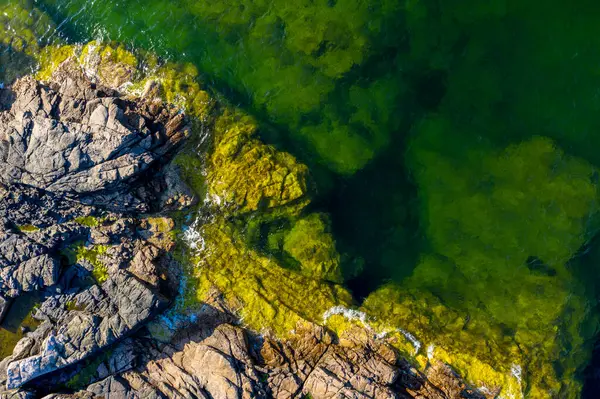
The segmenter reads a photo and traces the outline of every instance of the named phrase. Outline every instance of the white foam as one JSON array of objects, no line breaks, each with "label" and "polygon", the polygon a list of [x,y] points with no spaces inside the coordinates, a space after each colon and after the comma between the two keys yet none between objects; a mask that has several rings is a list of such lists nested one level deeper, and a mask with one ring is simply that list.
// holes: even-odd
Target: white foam
[{"label": "white foam", "polygon": [[344,306],[339,305],[331,308],[326,311],[323,315],[323,321],[326,322],[331,316],[336,315],[342,315],[346,318],[350,320],[357,320],[361,322],[365,326],[370,328],[367,321],[368,316],[364,312],[353,309],[348,308]]},{"label": "white foam", "polygon": [[409,332],[399,328],[399,329],[396,330],[403,334],[406,339],[410,341],[413,346],[415,350],[414,355],[418,354],[419,351],[422,345],[420,341],[412,334]]},{"label": "white foam", "polygon": [[427,348],[427,357],[429,360],[433,359],[435,347],[433,344],[430,344]]}]

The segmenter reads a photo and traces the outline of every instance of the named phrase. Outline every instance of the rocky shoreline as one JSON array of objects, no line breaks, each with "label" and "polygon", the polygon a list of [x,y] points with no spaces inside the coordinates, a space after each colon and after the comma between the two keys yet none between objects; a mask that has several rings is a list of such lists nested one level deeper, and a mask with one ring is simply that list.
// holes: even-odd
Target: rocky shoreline
[{"label": "rocky shoreline", "polygon": [[[169,163],[190,132],[191,124],[185,115],[157,98],[156,82],[149,82],[139,98],[132,98],[87,77],[76,61],[65,61],[44,84],[27,75],[0,91],[0,249],[0,314],[5,314],[14,298],[27,292],[41,292],[42,301],[31,314],[41,324],[15,343],[13,354],[0,361],[0,383],[6,387],[0,398],[270,398],[476,398],[484,396],[466,386],[455,372],[441,362],[433,362],[425,374],[417,370],[392,346],[365,327],[352,326],[339,335],[308,321],[301,321],[289,336],[280,340],[270,334],[257,334],[240,325],[239,316],[215,286],[191,321],[179,327],[165,326],[166,321],[156,317],[170,306],[178,294],[184,266],[171,254],[174,243],[174,224],[163,212],[187,208],[198,200]],[[233,194],[229,202],[235,203],[239,182],[216,175],[222,195]],[[282,189],[272,204],[299,206],[300,197]],[[280,156],[263,149],[257,156],[285,163]],[[248,200],[250,193],[245,193],[241,208],[265,206]],[[261,198],[268,198],[269,187],[257,185]],[[284,173],[283,184],[297,185]]]}]

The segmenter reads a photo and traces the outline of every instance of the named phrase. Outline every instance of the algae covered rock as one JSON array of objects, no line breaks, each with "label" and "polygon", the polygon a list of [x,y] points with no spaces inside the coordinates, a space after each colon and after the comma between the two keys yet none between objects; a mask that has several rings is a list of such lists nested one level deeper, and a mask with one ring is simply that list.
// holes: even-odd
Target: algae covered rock
[{"label": "algae covered rock", "polygon": [[321,321],[324,313],[331,307],[339,304],[348,305],[352,302],[351,294],[342,287],[309,277],[281,267],[277,262],[246,246],[244,242],[236,237],[235,229],[220,218],[200,228],[203,249],[195,259],[197,263],[197,277],[200,288],[198,292],[200,301],[205,298],[211,287],[215,287],[224,294],[233,308],[238,310],[244,323],[257,330],[270,330],[281,336],[285,336],[296,328],[297,323],[304,320],[316,322]]},{"label": "algae covered rock", "polygon": [[329,222],[325,215],[315,213],[308,216],[297,221],[289,233],[285,235],[283,249],[291,256],[300,263],[302,272],[310,276],[339,283],[343,282],[340,256],[336,249],[334,240],[329,228]]},{"label": "algae covered rock", "polygon": [[233,207],[236,213],[245,213],[259,210],[265,212],[277,207],[292,206],[301,209],[307,202],[308,186],[308,170],[306,166],[298,163],[293,156],[262,143],[256,137],[257,125],[250,117],[226,110],[215,122],[215,143],[208,167],[207,180],[211,200]]},{"label": "algae covered rock", "polygon": [[576,373],[585,363],[598,319],[590,311],[583,282],[578,280],[576,267],[568,262],[586,242],[597,225],[598,189],[595,169],[584,161],[566,155],[549,139],[538,137],[509,146],[502,151],[483,146],[470,149],[436,145],[432,138],[447,131],[448,124],[434,119],[424,123],[412,146],[411,161],[415,166],[422,211],[432,252],[423,254],[411,277],[400,285],[388,285],[371,294],[364,303],[364,309],[378,320],[379,325],[400,328],[432,348],[422,362],[437,358],[452,365],[474,384],[481,384],[492,392],[519,397],[524,393],[533,398],[551,398],[564,391],[574,398],[580,388]]}]

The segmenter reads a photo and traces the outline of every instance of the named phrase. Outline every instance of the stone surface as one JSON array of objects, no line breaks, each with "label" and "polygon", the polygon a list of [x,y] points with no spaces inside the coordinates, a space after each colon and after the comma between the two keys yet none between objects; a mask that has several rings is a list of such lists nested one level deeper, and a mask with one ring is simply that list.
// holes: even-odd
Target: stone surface
[{"label": "stone surface", "polygon": [[76,66],[67,63],[54,74],[50,86],[42,85],[30,77],[21,78],[10,89],[10,104],[5,99],[3,108],[8,109],[0,114],[0,182],[7,184],[23,184],[42,189],[97,206],[102,205],[116,210],[135,209],[144,210],[143,202],[130,192],[131,186],[155,163],[160,161],[162,156],[173,150],[189,133],[184,116],[175,111],[150,102],[126,100],[110,89],[99,87],[91,83]]},{"label": "stone surface", "polygon": [[[67,375],[94,356],[105,355],[111,346],[126,339],[164,309],[177,289],[177,265],[166,252],[173,246],[169,233],[174,224],[167,219],[161,219],[162,230],[153,229],[153,223],[125,217],[124,213],[151,209],[165,199],[165,193],[157,192],[155,185],[165,185],[162,177],[152,178],[158,166],[167,163],[171,154],[188,134],[187,121],[184,115],[153,100],[126,99],[114,90],[92,84],[74,63],[66,62],[53,76],[46,86],[27,76],[0,92],[0,275],[0,313],[4,313],[10,299],[25,292],[40,291],[44,300],[33,315],[43,323],[18,342],[11,356],[0,360],[0,382],[11,390],[44,378],[58,386],[64,382],[56,371],[61,370]],[[127,351],[114,351],[99,376],[103,378],[125,370],[131,359]],[[23,395],[11,392],[1,395]]]}]

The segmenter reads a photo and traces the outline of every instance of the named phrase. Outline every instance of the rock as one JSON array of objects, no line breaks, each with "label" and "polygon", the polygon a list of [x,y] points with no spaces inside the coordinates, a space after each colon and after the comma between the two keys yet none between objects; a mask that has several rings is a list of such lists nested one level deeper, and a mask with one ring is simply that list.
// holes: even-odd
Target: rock
[{"label": "rock", "polygon": [[304,324],[299,326],[294,337],[284,343],[267,339],[261,352],[269,370],[269,384],[276,398],[294,398],[309,393],[316,399],[347,397],[358,398],[391,398],[395,397],[392,387],[399,375],[399,363],[400,359],[395,351],[385,343],[377,341],[365,334],[363,328],[345,333],[345,338],[338,343],[334,343],[334,337],[322,328],[317,326]]},{"label": "rock", "polygon": [[0,399],[35,399],[36,395],[32,392],[21,390],[12,390],[10,391],[3,391],[5,392],[0,391]]},{"label": "rock", "polygon": [[161,161],[161,157],[174,149],[190,133],[185,118],[174,110],[164,107],[157,109],[142,101],[137,102],[123,99],[114,91],[93,85],[76,66],[66,63],[54,75],[50,86],[41,84],[30,77],[25,77],[17,81],[11,89],[14,94],[14,100],[9,110],[0,113],[0,182],[7,184],[25,184],[96,206],[100,205],[121,211],[128,209],[145,209],[142,201],[129,192],[128,188],[154,164]]},{"label": "rock", "polygon": [[166,210],[179,210],[187,208],[194,205],[198,202],[198,199],[191,190],[182,180],[176,166],[171,162],[163,171],[162,179],[158,180],[157,183],[161,185],[155,188],[159,193],[159,208]]},{"label": "rock", "polygon": [[10,299],[7,299],[1,296],[0,297],[0,324],[8,311],[11,302]]},{"label": "rock", "polygon": [[[4,313],[11,298],[25,292],[43,290],[45,299],[34,316],[44,323],[28,334],[15,347],[12,356],[0,360],[0,382],[5,382],[8,389],[13,389],[45,379],[55,386],[79,364],[130,336],[166,308],[170,300],[162,294],[177,292],[177,265],[164,251],[172,246],[169,233],[173,226],[172,222],[151,223],[138,234],[138,221],[123,217],[122,212],[150,209],[158,199],[146,178],[152,167],[163,164],[188,134],[187,120],[184,115],[161,104],[122,98],[116,91],[93,84],[71,63],[67,62],[56,72],[47,86],[28,76],[6,89],[13,95],[0,98],[11,102],[2,105],[0,115],[0,287],[0,312]],[[97,376],[101,379],[133,367],[131,351],[116,350]],[[72,265],[62,271],[65,256]],[[108,215],[101,221],[94,216],[101,213]],[[92,276],[98,281],[90,285]]]},{"label": "rock", "polygon": [[7,388],[11,389],[20,387],[28,381],[76,363],[114,343],[130,334],[166,307],[167,301],[135,278],[124,271],[119,271],[105,282],[100,289],[95,285],[75,296],[72,300],[82,310],[57,313],[55,300],[62,301],[65,297],[51,298],[42,306],[41,311],[47,310],[49,319],[56,319],[53,330],[49,330],[38,352],[22,359],[11,362],[7,368]]}]

